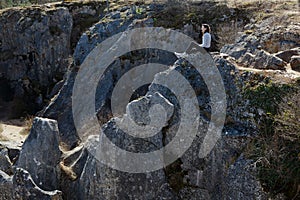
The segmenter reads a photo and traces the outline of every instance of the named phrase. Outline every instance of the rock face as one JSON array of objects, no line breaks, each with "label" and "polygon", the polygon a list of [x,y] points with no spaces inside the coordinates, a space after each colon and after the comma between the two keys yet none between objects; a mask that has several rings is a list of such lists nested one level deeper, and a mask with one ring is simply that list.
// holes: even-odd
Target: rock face
[{"label": "rock face", "polygon": [[[62,78],[68,66],[68,58],[70,50],[70,38],[73,22],[70,12],[66,8],[52,9],[47,9],[33,8],[23,10],[11,9],[2,13],[0,19],[0,76],[1,80],[6,80],[9,84],[10,90],[13,94],[10,100],[16,99],[21,99],[29,104],[24,106],[30,110],[40,109],[43,104],[43,99],[47,94],[52,85]],[[2,96],[8,94],[1,94]]]},{"label": "rock face", "polygon": [[13,192],[13,188],[12,179],[11,177],[1,170],[0,171],[0,189],[1,193],[0,198],[2,200],[9,200],[13,199],[12,196]]},{"label": "rock face", "polygon": [[12,8],[1,11],[0,17],[0,101],[9,102],[14,109],[10,118],[20,117],[26,113],[33,114],[42,109],[46,102],[55,95],[51,91],[55,84],[62,80],[66,71],[70,64],[71,56],[82,33],[99,20],[103,15],[104,3],[91,1],[83,3],[79,3],[74,2],[66,3],[60,2],[25,8]]},{"label": "rock face", "polygon": [[289,24],[288,24],[284,26],[280,26],[268,27],[267,29],[265,25],[269,23],[273,20],[276,20],[276,17],[273,17],[264,21],[259,25],[259,29],[256,31],[261,35],[260,39],[263,50],[264,49],[271,53],[275,53],[280,51],[287,50],[297,47],[299,47],[300,43],[300,25],[299,23]]},{"label": "rock face", "polygon": [[34,118],[33,125],[31,131],[23,146],[18,160],[16,166],[24,169],[28,171],[32,177],[33,181],[42,189],[49,191],[53,190],[58,189],[58,187],[60,172],[58,165],[60,160],[61,154],[59,147],[58,131],[57,122],[54,120],[45,119],[41,118]]},{"label": "rock face", "polygon": [[[176,58],[173,54],[156,50],[145,50],[143,51],[136,51],[130,52],[115,60],[111,65],[98,85],[96,95],[96,108],[100,122],[103,124],[109,120],[111,116],[110,104],[110,100],[113,89],[120,77],[132,68],[139,65],[150,62],[157,63],[161,63],[167,65],[173,64],[176,60]],[[153,22],[153,20],[145,19],[143,20],[138,18],[146,17],[142,14],[138,14],[132,15],[132,13],[137,13],[131,8],[126,8],[125,10],[114,13],[107,16],[107,22],[100,22],[91,27],[87,33],[83,34],[79,41],[74,53],[74,57],[76,65],[72,68],[78,68],[85,58],[97,44],[113,35],[123,31],[130,25],[129,28],[138,27],[145,25],[150,26]],[[59,127],[61,141],[65,143],[70,148],[74,148],[78,143],[80,139],[77,135],[73,122],[72,109],[71,110],[72,102],[72,91],[76,75],[76,69],[75,69],[69,73],[66,81],[59,94],[41,114],[41,116],[57,120]],[[121,15],[121,14],[129,17],[124,19],[120,17]]]},{"label": "rock face", "polygon": [[266,199],[266,197],[264,193],[258,188],[261,188],[260,184],[257,180],[255,176],[253,176],[253,172],[250,171],[255,169],[251,166],[251,165],[253,161],[249,160],[245,160],[242,156],[232,165],[231,165],[227,175],[225,178],[226,186],[227,186],[224,190],[228,199],[246,199],[244,200],[250,199],[248,200],[255,199]]},{"label": "rock face", "polygon": [[16,167],[14,176],[12,177],[9,176],[0,170],[0,186],[1,194],[0,199],[3,200],[13,200],[18,199],[16,200],[33,199],[57,200],[62,200],[61,192],[57,190],[53,191],[45,191],[41,189],[35,184],[30,175],[27,171],[21,168],[17,168]]},{"label": "rock face", "polygon": [[[114,170],[102,164],[93,155],[94,149],[102,140],[97,136],[91,136],[84,147],[78,147],[70,151],[63,161],[62,170],[63,175],[61,188],[65,199],[142,199],[206,199],[220,199],[229,197],[235,199],[263,198],[262,188],[257,182],[253,172],[244,172],[243,166],[251,167],[251,160],[242,159],[236,163],[232,161],[237,159],[247,144],[247,138],[253,134],[255,127],[251,122],[251,115],[245,115],[247,106],[238,93],[239,87],[237,83],[242,84],[242,79],[235,78],[234,74],[239,72],[232,64],[220,57],[215,57],[216,61],[221,72],[228,94],[228,114],[236,123],[229,122],[225,125],[222,137],[208,157],[204,159],[197,156],[204,136],[200,132],[186,153],[179,159],[168,167],[154,172],[135,174]],[[158,149],[172,140],[180,119],[178,111],[179,105],[177,100],[167,89],[156,85],[154,81],[149,88],[149,92],[144,96],[128,104],[126,114],[139,124],[149,124],[149,119],[147,114],[152,106],[159,102],[167,111],[167,116],[173,116],[168,120],[167,127],[153,137],[143,139],[131,137],[123,131],[127,129],[117,124],[118,118],[112,119],[103,126],[103,133],[120,148],[133,152],[146,152]],[[155,76],[155,80],[169,78],[174,70],[179,71],[190,80],[191,85],[196,87],[199,103],[203,111],[201,118],[205,127],[206,121],[204,112],[210,112],[210,108],[205,106],[208,99],[206,86],[200,76],[194,77],[196,71],[182,59],[175,64],[173,69]],[[251,184],[245,186],[240,183],[251,177]],[[234,193],[227,193],[231,188],[240,188]],[[246,189],[250,193],[243,193]],[[232,165],[231,171],[227,168]],[[123,162],[119,160],[115,162]]]}]

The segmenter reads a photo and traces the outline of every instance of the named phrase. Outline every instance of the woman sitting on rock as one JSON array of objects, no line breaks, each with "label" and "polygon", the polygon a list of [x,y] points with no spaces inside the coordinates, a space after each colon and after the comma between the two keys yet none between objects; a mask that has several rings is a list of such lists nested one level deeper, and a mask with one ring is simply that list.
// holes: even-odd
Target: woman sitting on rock
[{"label": "woman sitting on rock", "polygon": [[207,52],[209,52],[211,45],[211,41],[210,26],[207,24],[202,24],[202,29],[201,27],[202,33],[202,44],[200,46],[204,48]]}]

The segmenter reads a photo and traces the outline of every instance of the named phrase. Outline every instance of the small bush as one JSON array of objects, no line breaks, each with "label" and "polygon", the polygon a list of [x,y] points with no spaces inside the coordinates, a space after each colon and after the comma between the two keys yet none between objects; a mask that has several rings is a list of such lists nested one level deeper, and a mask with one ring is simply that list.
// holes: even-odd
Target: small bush
[{"label": "small bush", "polygon": [[219,41],[220,46],[224,46],[226,44],[231,44],[235,43],[235,41],[239,35],[239,31],[240,33],[243,29],[242,27],[237,24],[237,22],[233,21],[231,22],[220,24],[217,27],[217,32],[219,37]]}]

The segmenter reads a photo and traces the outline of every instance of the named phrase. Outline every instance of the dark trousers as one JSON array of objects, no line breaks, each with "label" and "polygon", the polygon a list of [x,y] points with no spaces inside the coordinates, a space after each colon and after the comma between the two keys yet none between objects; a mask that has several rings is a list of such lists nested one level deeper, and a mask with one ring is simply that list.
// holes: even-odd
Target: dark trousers
[{"label": "dark trousers", "polygon": [[202,47],[209,53],[210,52],[210,48]]}]

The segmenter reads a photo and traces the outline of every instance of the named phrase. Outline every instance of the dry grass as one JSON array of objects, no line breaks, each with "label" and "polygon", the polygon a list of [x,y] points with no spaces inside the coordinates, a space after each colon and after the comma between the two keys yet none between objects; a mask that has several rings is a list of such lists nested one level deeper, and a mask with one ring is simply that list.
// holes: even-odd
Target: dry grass
[{"label": "dry grass", "polygon": [[24,123],[23,121],[25,127],[21,130],[19,134],[22,135],[28,135],[32,126],[33,121],[34,117],[35,116],[27,116],[24,121]]},{"label": "dry grass", "polygon": [[243,30],[243,28],[237,24],[238,23],[234,21],[226,23],[217,25],[217,32],[219,36],[219,43],[220,47],[224,46],[226,44],[233,44],[238,36],[239,36],[239,32],[242,32]]},{"label": "dry grass", "polygon": [[251,103],[252,107],[261,108],[265,111],[265,114],[257,118],[257,124],[260,130],[260,134],[248,145],[245,154],[248,158],[255,160],[255,165],[259,172],[258,176],[265,190],[274,196],[280,193],[284,193],[287,199],[294,199],[298,195],[300,183],[300,155],[299,151],[300,147],[300,123],[299,119],[300,115],[300,79],[298,82],[290,84],[284,84],[282,85],[270,83],[260,85],[252,88],[246,92]]},{"label": "dry grass", "polygon": [[73,181],[77,179],[77,175],[76,174],[73,170],[72,167],[71,167],[64,165],[64,163],[62,160],[59,164],[59,165],[61,169],[66,175],[68,177]]}]

